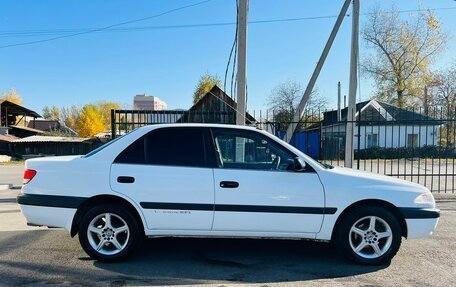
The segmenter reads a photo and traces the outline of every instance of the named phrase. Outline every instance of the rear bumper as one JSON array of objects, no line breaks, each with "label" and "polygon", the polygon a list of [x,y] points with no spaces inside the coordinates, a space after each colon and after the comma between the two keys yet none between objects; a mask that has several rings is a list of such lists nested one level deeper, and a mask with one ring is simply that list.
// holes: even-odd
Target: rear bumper
[{"label": "rear bumper", "polygon": [[63,228],[69,232],[71,231],[72,222],[80,202],[79,198],[60,196],[37,195],[33,194],[21,194],[17,197],[17,201],[23,214],[26,219],[28,225],[32,225],[54,227]]},{"label": "rear bumper", "polygon": [[28,225],[43,226],[63,228],[69,232],[71,231],[72,222],[77,209],[63,208],[49,207],[41,206],[23,205],[19,205],[23,215],[25,216]]}]

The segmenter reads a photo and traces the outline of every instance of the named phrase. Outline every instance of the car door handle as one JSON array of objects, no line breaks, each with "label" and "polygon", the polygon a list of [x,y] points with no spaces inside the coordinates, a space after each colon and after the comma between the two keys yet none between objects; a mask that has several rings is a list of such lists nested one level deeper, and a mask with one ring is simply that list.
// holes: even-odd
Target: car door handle
[{"label": "car door handle", "polygon": [[220,187],[223,188],[235,188],[239,187],[239,183],[234,181],[221,181],[220,183]]},{"label": "car door handle", "polygon": [[120,183],[133,183],[135,182],[135,178],[130,176],[120,176],[117,178],[117,182]]}]

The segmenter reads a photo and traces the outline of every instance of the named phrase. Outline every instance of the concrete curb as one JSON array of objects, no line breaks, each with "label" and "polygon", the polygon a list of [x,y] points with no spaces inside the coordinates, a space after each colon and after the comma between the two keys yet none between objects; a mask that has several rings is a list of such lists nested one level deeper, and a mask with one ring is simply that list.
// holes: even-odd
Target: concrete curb
[{"label": "concrete curb", "polygon": [[12,188],[14,186],[11,184],[0,184],[0,190],[7,190]]}]

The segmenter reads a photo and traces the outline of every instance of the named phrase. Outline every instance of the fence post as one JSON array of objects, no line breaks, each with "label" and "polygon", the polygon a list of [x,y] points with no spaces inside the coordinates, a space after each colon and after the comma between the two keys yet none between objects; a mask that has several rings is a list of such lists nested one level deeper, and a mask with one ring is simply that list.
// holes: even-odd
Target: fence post
[{"label": "fence post", "polygon": [[111,140],[115,139],[116,135],[116,127],[115,110],[113,109],[111,109]]}]

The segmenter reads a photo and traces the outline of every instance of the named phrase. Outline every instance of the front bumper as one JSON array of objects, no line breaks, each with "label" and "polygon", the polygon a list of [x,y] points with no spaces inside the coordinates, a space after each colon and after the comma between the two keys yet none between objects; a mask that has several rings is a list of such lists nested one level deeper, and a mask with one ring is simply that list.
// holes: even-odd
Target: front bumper
[{"label": "front bumper", "polygon": [[407,239],[413,239],[427,237],[432,235],[438,224],[440,215],[440,210],[437,208],[401,208],[401,213],[402,212],[406,222],[407,226]]}]

